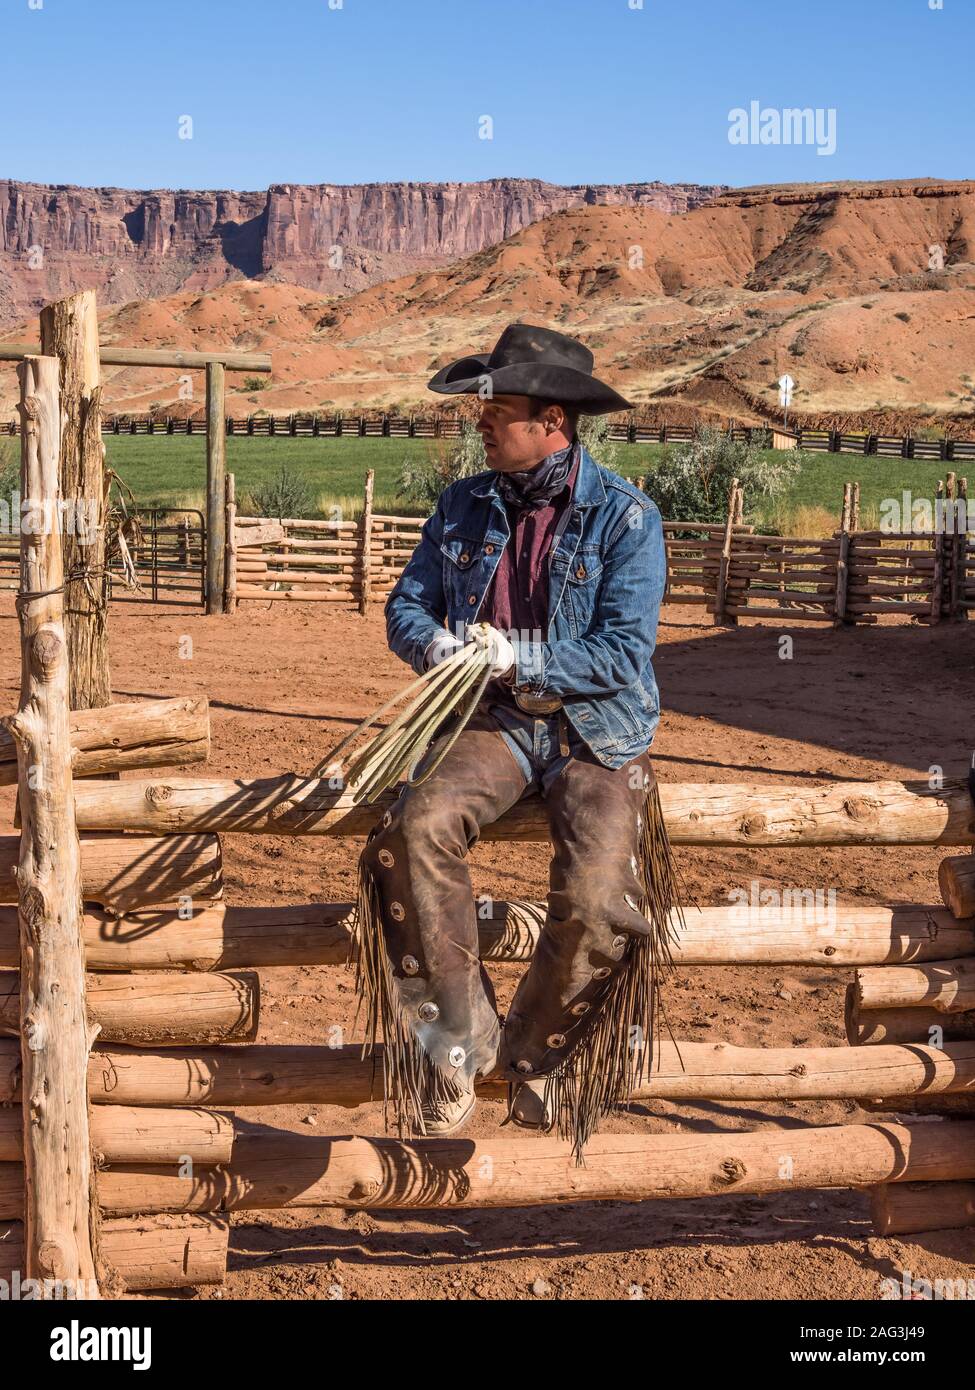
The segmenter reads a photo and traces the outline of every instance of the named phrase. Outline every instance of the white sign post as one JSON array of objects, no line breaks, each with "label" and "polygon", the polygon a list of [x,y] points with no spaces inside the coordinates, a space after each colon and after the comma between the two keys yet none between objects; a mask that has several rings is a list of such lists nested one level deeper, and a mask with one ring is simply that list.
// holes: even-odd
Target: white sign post
[{"label": "white sign post", "polygon": [[779,401],[784,410],[784,428],[788,426],[788,409],[792,399],[792,395],[795,383],[792,376],[785,374],[779,378]]}]

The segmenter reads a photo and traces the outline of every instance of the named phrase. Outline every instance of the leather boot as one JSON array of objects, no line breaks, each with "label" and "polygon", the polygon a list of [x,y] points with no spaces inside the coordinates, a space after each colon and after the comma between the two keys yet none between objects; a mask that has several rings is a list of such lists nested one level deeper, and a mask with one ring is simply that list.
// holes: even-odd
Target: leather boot
[{"label": "leather boot", "polygon": [[476,714],[430,780],[406,789],[372,833],[361,858],[358,919],[359,965],[357,987],[367,1006],[367,1048],[371,1047],[381,1026],[384,1044],[384,1095],[387,1113],[392,1107],[400,1133],[451,1133],[473,1110],[474,1078],[494,1070],[500,1035],[493,990],[479,959],[477,919],[466,857],[484,825],[492,822],[519,800],[527,781],[492,720]]},{"label": "leather boot", "polygon": [[499,1065],[512,1083],[546,1077],[544,1096],[534,1108],[544,1122],[557,1119],[561,1134],[573,1140],[577,1161],[600,1116],[624,1101],[648,1062],[656,1029],[658,969],[670,961],[670,910],[676,902],[672,864],[648,753],[617,770],[606,769],[587,753],[572,758],[548,789],[546,801],[553,844],[548,912],[532,961],[517,990],[504,1026]]}]

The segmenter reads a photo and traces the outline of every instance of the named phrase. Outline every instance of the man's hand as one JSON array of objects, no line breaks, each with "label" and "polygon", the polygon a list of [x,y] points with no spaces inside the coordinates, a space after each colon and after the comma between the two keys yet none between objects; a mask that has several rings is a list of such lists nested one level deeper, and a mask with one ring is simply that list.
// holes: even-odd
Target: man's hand
[{"label": "man's hand", "polygon": [[502,632],[487,623],[467,626],[467,638],[487,652],[490,660],[490,673],[492,677],[504,677],[514,669],[516,657],[512,644]]},{"label": "man's hand", "polygon": [[428,671],[453,655],[464,646],[464,643],[448,631],[444,629],[427,647],[424,653],[424,670]]}]

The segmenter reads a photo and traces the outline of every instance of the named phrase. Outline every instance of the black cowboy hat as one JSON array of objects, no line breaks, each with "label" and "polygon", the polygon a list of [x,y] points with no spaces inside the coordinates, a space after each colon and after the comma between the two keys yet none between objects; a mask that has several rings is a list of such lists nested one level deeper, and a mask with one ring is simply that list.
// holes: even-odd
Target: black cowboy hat
[{"label": "black cowboy hat", "polygon": [[428,389],[443,394],[486,394],[485,385],[489,381],[491,393],[534,396],[573,406],[583,414],[596,415],[633,408],[631,403],[592,375],[593,353],[577,340],[549,329],[515,322],[506,328],[490,354],[467,356],[440,370],[428,383]]}]

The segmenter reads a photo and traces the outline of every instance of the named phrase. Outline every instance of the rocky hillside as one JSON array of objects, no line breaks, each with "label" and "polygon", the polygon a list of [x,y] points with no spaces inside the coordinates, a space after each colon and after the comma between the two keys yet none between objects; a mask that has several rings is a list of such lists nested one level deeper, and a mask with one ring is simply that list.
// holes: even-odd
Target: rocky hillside
[{"label": "rocky hillside", "polygon": [[698,206],[722,190],[712,187],[651,183],[562,187],[536,180],[498,179],[481,183],[330,185],[277,185],[264,192],[93,189],[0,181],[0,325],[24,318],[47,301],[78,288],[95,286],[106,305],[159,297],[180,290],[207,290],[233,279],[262,277],[337,294],[348,293],[424,266],[436,266],[477,252],[558,211],[595,204],[644,206],[677,213]]},{"label": "rocky hillside", "polygon": [[[502,241],[441,267],[433,264],[341,298],[296,285],[249,279],[130,304],[102,314],[102,342],[131,346],[236,347],[271,352],[274,375],[259,383],[233,373],[228,404],[233,413],[361,406],[442,405],[424,389],[431,372],[453,357],[488,348],[511,319],[547,324],[578,335],[594,349],[599,372],[633,402],[673,419],[696,413],[763,421],[778,418],[777,379],[786,371],[795,379],[794,414],[814,424],[870,425],[899,434],[915,423],[949,424],[965,436],[975,433],[975,182],[916,181],[893,184],[803,186],[734,191],[687,212],[671,213],[649,206],[584,206],[553,214]],[[179,401],[179,373],[112,368],[106,372],[105,401],[116,410],[200,410],[201,402]],[[16,383],[11,372],[0,383],[0,415],[10,413]],[[23,341],[37,337],[36,322],[9,329],[3,336]]]}]

